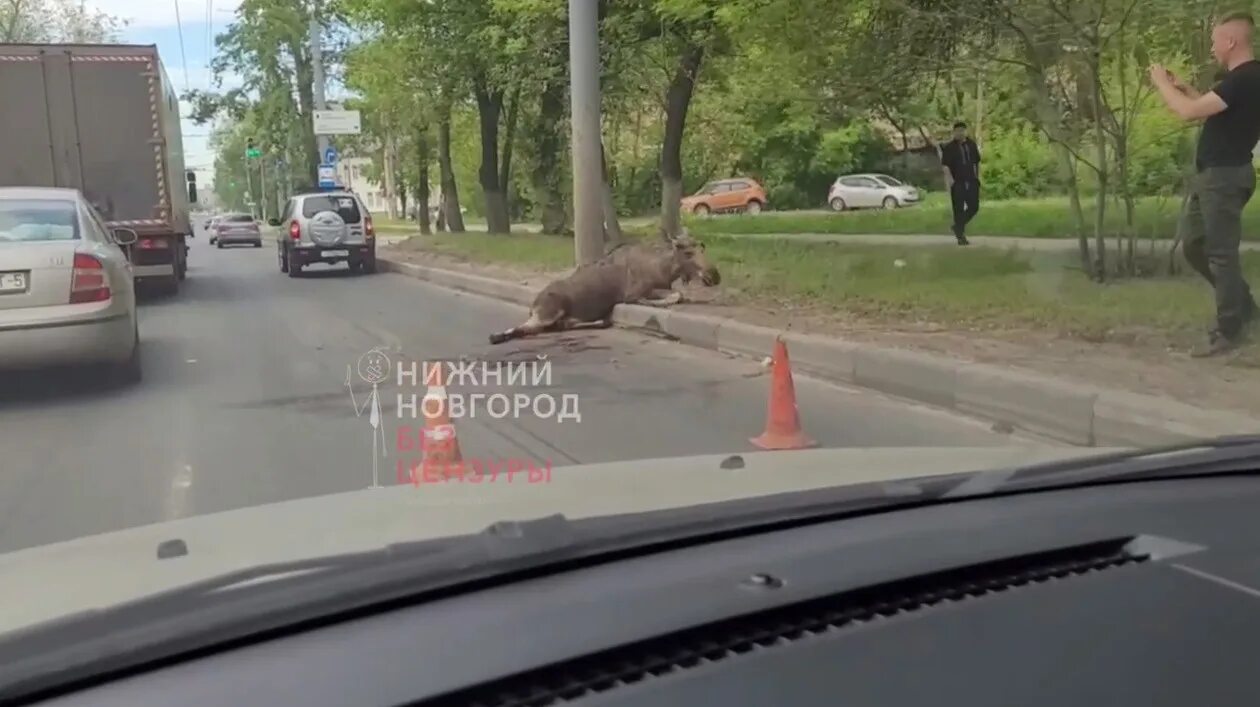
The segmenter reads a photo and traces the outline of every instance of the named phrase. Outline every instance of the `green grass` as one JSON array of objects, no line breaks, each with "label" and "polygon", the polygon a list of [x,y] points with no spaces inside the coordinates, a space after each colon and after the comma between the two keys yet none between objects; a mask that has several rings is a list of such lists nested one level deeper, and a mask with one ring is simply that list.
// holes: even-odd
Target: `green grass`
[{"label": "green grass", "polygon": [[[948,234],[952,216],[948,197],[943,194],[930,194],[921,205],[892,211],[866,210],[840,213],[818,212],[768,212],[755,216],[739,215],[704,218],[686,217],[688,228],[697,234],[771,234],[775,233],[856,234]],[[1070,206],[1066,197],[1049,198],[982,201],[980,211],[968,228],[968,233],[973,235],[1043,238],[1071,238]],[[1171,238],[1174,234],[1181,201],[1179,197],[1150,197],[1138,201],[1135,217],[1139,237]],[[1244,237],[1249,240],[1260,240],[1260,199],[1253,199],[1244,213]],[[1121,204],[1111,202],[1108,206],[1106,225],[1109,233],[1119,233],[1125,220]],[[1088,230],[1092,233],[1093,201],[1088,198],[1084,204]]]},{"label": "green grass", "polygon": [[[808,243],[713,236],[706,238],[707,253],[723,274],[723,284],[738,302],[770,304],[788,301],[882,321],[928,321],[960,329],[1046,329],[1089,340],[1129,342],[1149,337],[1151,333],[1176,338],[1201,336],[1212,316],[1211,290],[1194,275],[1132,280],[1099,286],[1083,277],[1069,255],[983,248]],[[412,239],[409,245],[474,261],[559,271],[572,266],[572,240],[538,235],[495,236],[470,233]],[[1246,254],[1243,261],[1251,282],[1260,283],[1260,254]]]}]

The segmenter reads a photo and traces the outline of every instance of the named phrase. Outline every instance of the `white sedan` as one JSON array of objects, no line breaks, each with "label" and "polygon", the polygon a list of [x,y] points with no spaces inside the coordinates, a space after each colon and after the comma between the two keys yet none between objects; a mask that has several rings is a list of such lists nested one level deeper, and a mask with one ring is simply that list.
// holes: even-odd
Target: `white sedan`
[{"label": "white sedan", "polygon": [[128,258],[121,246],[136,242],[137,234],[129,229],[110,229],[78,190],[53,188],[0,187],[0,368],[21,369],[64,364],[104,364],[110,377],[119,382],[132,382],[140,379],[140,355],[134,278]]}]

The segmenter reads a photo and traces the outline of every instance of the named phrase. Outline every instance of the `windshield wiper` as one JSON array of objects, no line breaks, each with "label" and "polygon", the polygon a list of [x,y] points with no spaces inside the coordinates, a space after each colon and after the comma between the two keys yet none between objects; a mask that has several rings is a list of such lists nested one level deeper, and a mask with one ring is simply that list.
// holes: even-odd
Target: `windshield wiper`
[{"label": "windshield wiper", "polygon": [[1081,484],[1174,478],[1229,473],[1248,473],[1260,470],[1260,435],[1234,435],[1144,449],[1068,459],[1014,468],[999,469],[972,473],[958,485],[943,494],[943,498],[967,498],[1002,492],[1042,490]]}]

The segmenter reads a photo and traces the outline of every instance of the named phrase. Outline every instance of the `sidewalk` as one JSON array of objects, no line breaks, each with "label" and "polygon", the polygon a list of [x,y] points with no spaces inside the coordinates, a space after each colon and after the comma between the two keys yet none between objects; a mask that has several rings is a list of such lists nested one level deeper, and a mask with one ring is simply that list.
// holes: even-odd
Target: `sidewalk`
[{"label": "sidewalk", "polygon": [[[706,301],[698,297],[669,309],[620,305],[614,321],[628,328],[653,331],[681,343],[759,359],[769,354],[774,337],[781,334],[789,341],[793,363],[804,373],[984,418],[1000,425],[1086,446],[1144,446],[1229,434],[1253,433],[1260,428],[1260,376],[1220,361],[1178,360],[1165,353],[1155,356],[1121,346],[1058,339],[1053,332],[1021,331],[1009,341],[989,338],[968,330],[919,332],[864,326],[858,320],[837,320],[777,307],[772,311]],[[380,256],[383,270],[427,280],[435,284],[528,305],[543,285],[557,274],[499,265],[473,263],[409,248],[391,248]]]}]

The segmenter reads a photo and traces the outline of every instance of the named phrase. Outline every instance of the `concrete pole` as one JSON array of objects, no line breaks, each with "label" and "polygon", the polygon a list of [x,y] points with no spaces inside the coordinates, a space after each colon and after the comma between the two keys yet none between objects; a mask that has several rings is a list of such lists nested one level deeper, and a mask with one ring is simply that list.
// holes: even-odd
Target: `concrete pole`
[{"label": "concrete pole", "polygon": [[[309,28],[309,45],[313,69],[313,91],[314,109],[323,111],[327,108],[325,96],[325,73],[322,58],[321,38],[322,34],[319,16],[319,3],[315,2]],[[329,147],[329,138],[325,135],[316,135],[320,163],[322,163],[326,149]]]},{"label": "concrete pole", "polygon": [[592,263],[602,257],[604,245],[601,191],[603,186],[601,164],[601,106],[598,19],[598,0],[569,0],[569,27],[573,184],[574,194],[575,235],[574,242],[576,264],[581,265]]}]

